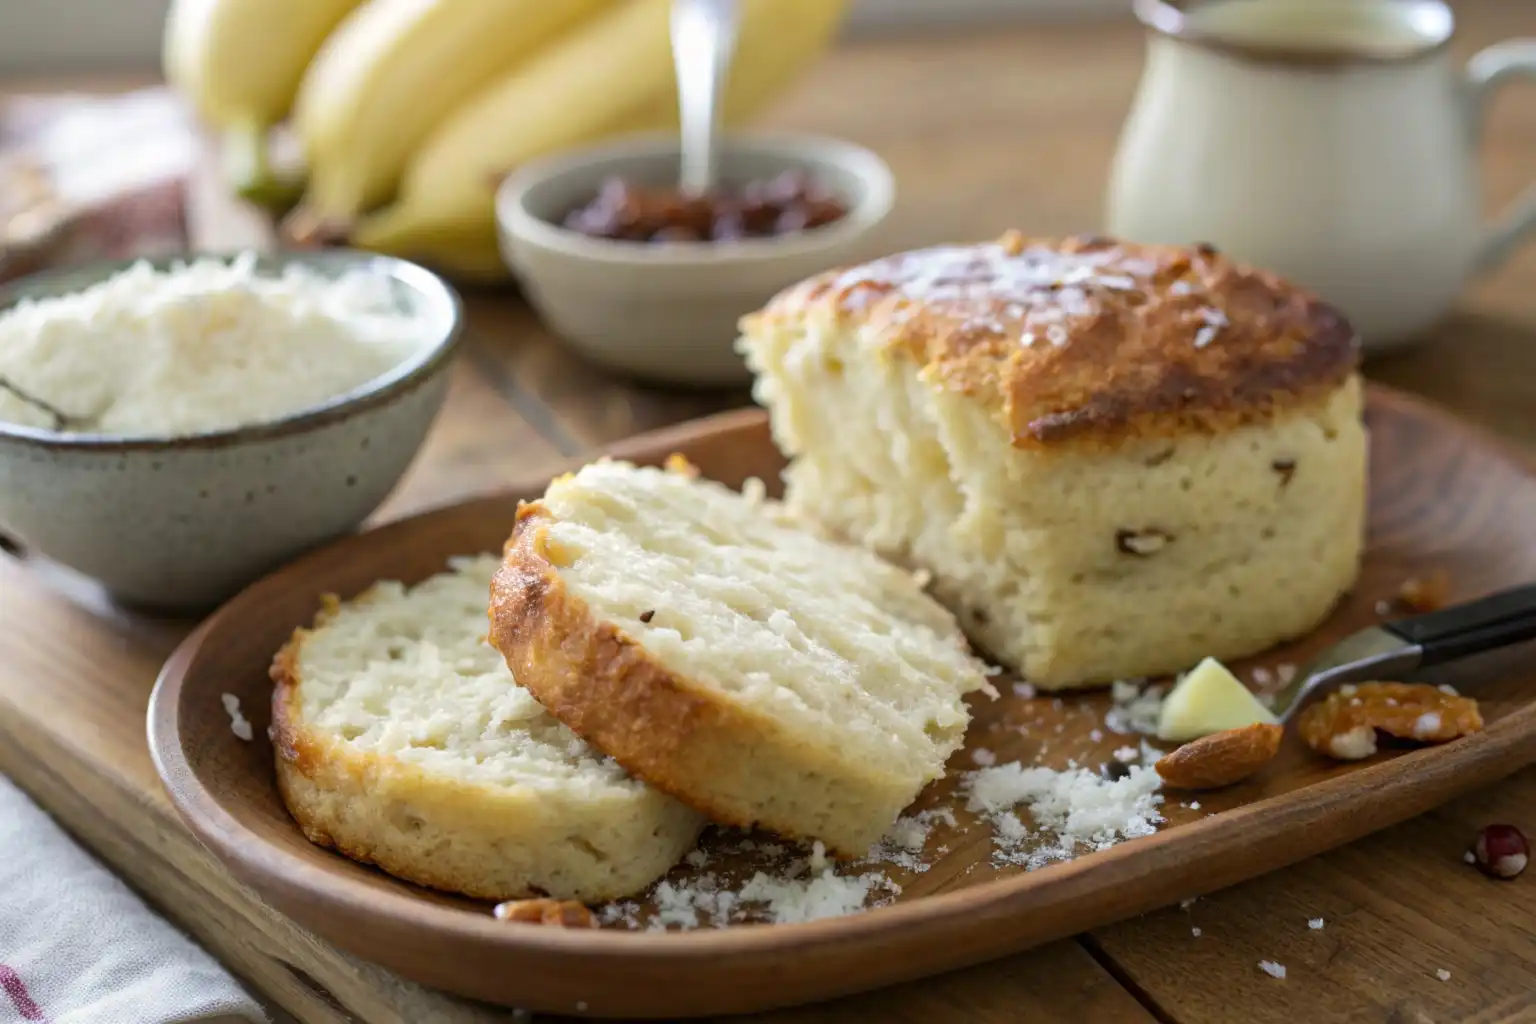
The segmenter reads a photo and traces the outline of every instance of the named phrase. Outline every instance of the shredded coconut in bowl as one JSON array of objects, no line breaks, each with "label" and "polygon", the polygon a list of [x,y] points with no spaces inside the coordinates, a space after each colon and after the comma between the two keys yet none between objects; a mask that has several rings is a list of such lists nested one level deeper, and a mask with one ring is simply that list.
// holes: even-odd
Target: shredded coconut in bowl
[{"label": "shredded coconut in bowl", "polygon": [[[281,419],[354,391],[384,375],[442,334],[425,306],[389,276],[360,267],[335,274],[293,263],[274,273],[259,270],[255,253],[230,259],[206,258],[160,270],[144,261],[77,293],[22,301],[0,313],[0,383],[0,420],[33,428],[134,438],[172,437],[230,429]],[[23,399],[34,398],[69,418],[61,425],[48,410]]]}]

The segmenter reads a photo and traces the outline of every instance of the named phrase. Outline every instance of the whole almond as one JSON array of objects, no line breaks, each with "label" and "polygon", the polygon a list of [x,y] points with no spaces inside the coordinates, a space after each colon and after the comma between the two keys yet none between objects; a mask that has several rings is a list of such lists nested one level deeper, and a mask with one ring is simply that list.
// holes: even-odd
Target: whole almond
[{"label": "whole almond", "polygon": [[1168,786],[1188,790],[1202,790],[1226,787],[1248,778],[1274,758],[1278,752],[1283,734],[1282,727],[1274,724],[1256,723],[1248,726],[1212,734],[1183,745],[1156,762],[1155,769]]}]

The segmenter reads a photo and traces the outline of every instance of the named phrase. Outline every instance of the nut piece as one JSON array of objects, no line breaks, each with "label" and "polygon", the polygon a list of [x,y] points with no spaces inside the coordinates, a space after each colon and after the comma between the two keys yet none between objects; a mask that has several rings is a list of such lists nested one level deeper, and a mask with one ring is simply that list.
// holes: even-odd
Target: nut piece
[{"label": "nut piece", "polygon": [[1185,744],[1157,761],[1154,767],[1165,783],[1176,788],[1191,790],[1214,789],[1234,784],[1249,777],[1275,757],[1279,749],[1283,733],[1281,725],[1256,723],[1251,725],[1212,734]]},{"label": "nut piece", "polygon": [[1136,531],[1124,529],[1117,530],[1115,538],[1117,549],[1122,553],[1138,557],[1149,557],[1166,547],[1174,538],[1168,532],[1156,527],[1151,527]]},{"label": "nut piece", "polygon": [[1443,570],[1435,570],[1422,577],[1410,577],[1400,586],[1397,596],[1397,603],[1406,610],[1415,613],[1427,613],[1444,607],[1448,600],[1450,585],[1448,574]]},{"label": "nut piece", "polygon": [[1401,739],[1430,743],[1444,742],[1482,730],[1483,723],[1476,701],[1430,685],[1387,682],[1372,682],[1343,686],[1303,711],[1298,719],[1298,732],[1311,749],[1340,760],[1359,760],[1377,753],[1377,730]]},{"label": "nut piece", "polygon": [[1484,828],[1479,834],[1472,852],[1477,868],[1491,877],[1507,880],[1513,879],[1524,871],[1528,863],[1529,849],[1526,838],[1515,826],[1504,824],[1492,824]]},{"label": "nut piece", "polygon": [[560,901],[544,898],[536,898],[501,902],[494,909],[493,914],[498,920],[573,928],[592,928],[597,926],[596,920],[586,906],[576,901]]}]

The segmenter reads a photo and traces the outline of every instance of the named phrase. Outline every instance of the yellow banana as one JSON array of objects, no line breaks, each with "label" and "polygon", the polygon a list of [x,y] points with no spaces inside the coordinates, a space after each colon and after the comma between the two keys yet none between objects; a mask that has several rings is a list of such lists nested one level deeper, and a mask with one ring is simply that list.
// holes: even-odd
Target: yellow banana
[{"label": "yellow banana", "polygon": [[264,163],[267,130],[288,115],[306,68],[330,32],[360,0],[173,0],[163,37],[163,65],[167,81],[192,104],[199,114],[225,132],[227,172],[241,192],[258,193],[273,186]]},{"label": "yellow banana", "polygon": [[441,238],[421,243],[407,257],[431,268],[460,284],[474,285],[500,282],[508,277],[508,271],[493,237],[485,238],[483,232],[473,231],[460,235],[445,233]]},{"label": "yellow banana", "polygon": [[390,197],[412,152],[446,117],[480,88],[594,14],[612,6],[615,0],[370,0],[339,26],[312,64],[302,83],[293,118],[310,173],[304,215],[323,222],[344,223]]},{"label": "yellow banana", "polygon": [[[352,235],[354,245],[386,252],[408,253],[421,239],[441,236],[440,226],[481,224],[487,236],[492,230],[495,179],[528,159],[613,134],[676,126],[676,98],[669,37],[669,0],[630,0],[542,51],[479,93],[426,141],[405,172],[396,202],[361,221]],[[723,110],[727,123],[738,122],[758,110],[827,49],[841,20],[846,0],[743,0],[737,47]]]}]

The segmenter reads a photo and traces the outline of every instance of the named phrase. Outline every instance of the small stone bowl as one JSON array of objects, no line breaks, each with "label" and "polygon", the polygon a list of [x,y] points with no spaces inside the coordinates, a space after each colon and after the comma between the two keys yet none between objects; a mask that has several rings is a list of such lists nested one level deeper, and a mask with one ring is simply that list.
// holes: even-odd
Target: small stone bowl
[{"label": "small stone bowl", "polygon": [[[298,553],[357,528],[384,500],[414,459],[443,400],[462,318],[457,294],[435,274],[402,260],[340,250],[275,255],[257,263],[265,274],[295,262],[332,275],[360,268],[389,276],[400,302],[411,304],[429,326],[419,348],[388,373],[351,392],[273,422],[194,435],[160,438],[124,438],[107,435],[60,433],[0,422],[0,527],[10,547],[59,563],[99,582],[113,599],[124,605],[162,612],[190,613],[206,610]],[[0,310],[26,297],[54,296],[79,291],[128,268],[127,261],[32,275],[0,289]],[[171,260],[150,261],[163,269]]]},{"label": "small stone bowl", "polygon": [[838,139],[791,136],[746,136],[727,139],[720,154],[720,179],[728,185],[769,178],[789,170],[805,170],[842,200],[849,212],[834,224],[778,237],[716,242],[638,243],[588,237],[560,224],[569,211],[591,200],[605,180],[616,177],[651,186],[677,184],[680,154],[677,137],[639,136],[526,164],[503,180],[496,197],[496,216],[503,255],[544,322],[572,348],[592,362],[656,384],[724,387],[746,382],[750,375],[735,348],[738,318],[761,307],[780,290],[820,271],[882,255],[877,230],[892,208],[896,189],[889,167],[871,151]]}]

